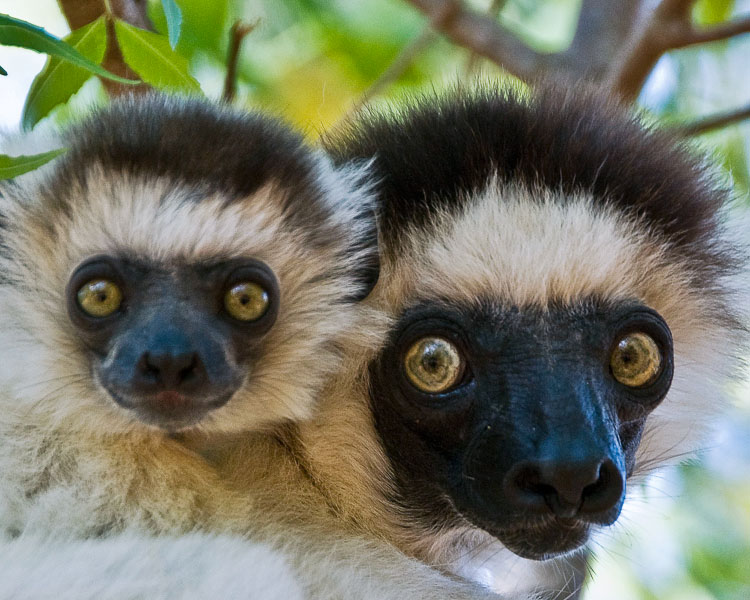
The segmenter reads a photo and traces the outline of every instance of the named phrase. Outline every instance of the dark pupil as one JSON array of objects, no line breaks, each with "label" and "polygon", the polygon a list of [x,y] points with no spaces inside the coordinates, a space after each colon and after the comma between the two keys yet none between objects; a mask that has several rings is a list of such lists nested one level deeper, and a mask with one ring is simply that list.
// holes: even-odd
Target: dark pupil
[{"label": "dark pupil", "polygon": [[104,303],[107,300],[108,296],[106,292],[100,292],[97,296],[97,298],[100,303]]},{"label": "dark pupil", "polygon": [[250,301],[250,298],[248,294],[243,294],[240,299],[240,303],[243,305],[247,305]]},{"label": "dark pupil", "polygon": [[434,372],[440,369],[444,362],[444,357],[440,351],[435,349],[431,349],[425,356],[423,363],[425,370],[430,372]]},{"label": "dark pupil", "polygon": [[638,364],[638,356],[637,347],[632,343],[626,343],[621,350],[621,354],[620,359],[624,367],[629,367]]}]

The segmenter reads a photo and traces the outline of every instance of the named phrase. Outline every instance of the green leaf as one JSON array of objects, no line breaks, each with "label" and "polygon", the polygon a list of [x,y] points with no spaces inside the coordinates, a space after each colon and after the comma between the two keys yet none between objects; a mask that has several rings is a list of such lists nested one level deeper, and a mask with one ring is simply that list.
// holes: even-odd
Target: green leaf
[{"label": "green leaf", "polygon": [[[25,103],[22,119],[23,129],[30,129],[56,106],[66,102],[92,76],[90,72],[60,58],[51,56],[43,69],[34,80]],[[72,32],[63,40],[94,63],[101,63],[106,49],[106,24],[103,16],[91,23]]]},{"label": "green leaf", "polygon": [[735,1],[733,0],[701,0],[693,6],[693,20],[700,25],[714,25],[725,21],[731,16]]},{"label": "green leaf", "polygon": [[35,155],[21,156],[16,156],[0,155],[0,180],[13,178],[35,169],[47,163],[66,151],[65,148],[55,150]]},{"label": "green leaf", "polygon": [[180,8],[174,0],[162,0],[162,4],[167,24],[169,41],[172,48],[175,48],[179,40],[181,30],[182,18],[182,12]]},{"label": "green leaf", "polygon": [[24,21],[0,13],[0,45],[16,46],[59,57],[88,70],[102,77],[124,84],[136,84],[140,82],[119,77],[109,72],[82,55],[76,50],[64,42],[48,33],[43,29]]},{"label": "green leaf", "polygon": [[118,43],[127,64],[146,82],[160,89],[200,92],[200,87],[198,83],[188,72],[188,61],[172,50],[167,39],[158,34],[137,28],[120,20],[115,20],[115,27]]},{"label": "green leaf", "polygon": [[6,76],[8,74],[6,70],[0,66],[0,75]]}]

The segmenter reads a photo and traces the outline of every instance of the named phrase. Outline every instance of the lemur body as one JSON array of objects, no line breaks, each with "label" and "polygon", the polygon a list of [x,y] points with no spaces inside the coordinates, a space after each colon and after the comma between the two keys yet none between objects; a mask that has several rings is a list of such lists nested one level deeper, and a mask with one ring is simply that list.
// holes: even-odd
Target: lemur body
[{"label": "lemur body", "polygon": [[503,592],[549,585],[527,574],[545,569],[538,559],[556,559],[561,566],[596,533],[615,522],[627,497],[626,487],[659,467],[682,460],[699,448],[724,399],[723,383],[734,374],[745,340],[746,254],[726,226],[728,193],[702,162],[669,133],[648,127],[599,93],[542,87],[528,96],[511,90],[490,89],[427,97],[387,114],[368,114],[328,144],[338,164],[373,160],[380,193],[381,278],[368,302],[394,321],[383,345],[354,359],[328,390],[316,419],[299,427],[298,445],[302,463],[340,514],[425,562],[478,579]]}]

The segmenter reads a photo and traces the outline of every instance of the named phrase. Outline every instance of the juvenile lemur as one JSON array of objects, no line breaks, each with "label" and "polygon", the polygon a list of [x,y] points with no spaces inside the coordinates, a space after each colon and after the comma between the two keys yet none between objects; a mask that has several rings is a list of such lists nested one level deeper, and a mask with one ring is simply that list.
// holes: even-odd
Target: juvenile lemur
[{"label": "juvenile lemur", "polygon": [[373,220],[368,185],[358,170],[332,167],[329,160],[281,123],[261,114],[241,114],[197,100],[154,98],[118,102],[65,131],[55,142],[68,150],[49,167],[1,185],[0,194],[0,525],[8,532],[63,530],[86,536],[138,525],[152,532],[184,531],[207,526],[224,529],[236,516],[241,524],[247,499],[232,496],[202,459],[172,438],[183,430],[199,432],[202,438],[261,429],[310,416],[318,389],[339,361],[334,341],[354,326],[357,300],[367,292],[377,274]]}]

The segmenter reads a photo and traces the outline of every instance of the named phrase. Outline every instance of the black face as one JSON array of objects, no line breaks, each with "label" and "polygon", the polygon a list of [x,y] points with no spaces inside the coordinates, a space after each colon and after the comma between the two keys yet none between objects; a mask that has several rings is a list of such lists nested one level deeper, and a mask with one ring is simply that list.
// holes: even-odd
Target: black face
[{"label": "black face", "polygon": [[469,521],[498,538],[505,546],[525,558],[544,559],[573,550],[585,543],[592,525],[611,525],[619,515],[625,495],[625,480],[632,470],[645,419],[666,395],[673,372],[671,333],[663,320],[653,311],[639,304],[605,305],[592,302],[572,307],[553,307],[546,311],[506,309],[491,304],[469,309],[431,302],[406,311],[381,355],[371,366],[372,381],[371,400],[377,429],[396,473],[398,499],[426,527]]},{"label": "black face", "polygon": [[86,261],[75,270],[66,288],[69,317],[91,353],[94,376],[117,404],[132,411],[143,422],[172,431],[196,424],[209,412],[227,403],[240,386],[259,351],[262,338],[272,326],[278,313],[280,296],[278,284],[271,269],[260,261],[241,259],[217,263],[180,266],[166,270],[139,262],[101,255]]}]

